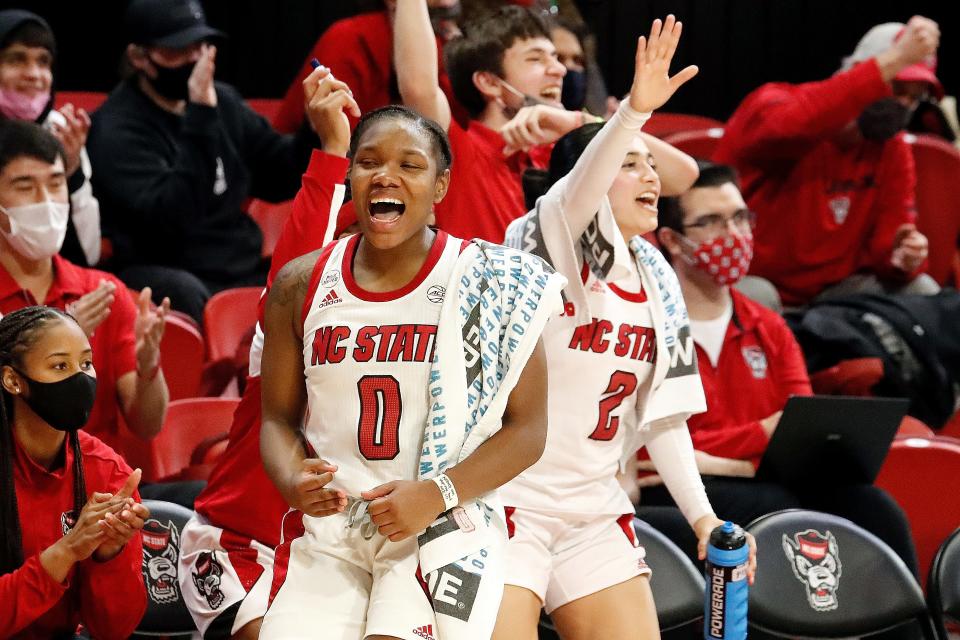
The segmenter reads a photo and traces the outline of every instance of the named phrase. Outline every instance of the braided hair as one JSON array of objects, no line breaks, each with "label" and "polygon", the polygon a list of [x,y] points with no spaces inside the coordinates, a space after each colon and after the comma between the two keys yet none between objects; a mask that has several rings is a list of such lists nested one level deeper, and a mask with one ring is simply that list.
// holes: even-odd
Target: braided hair
[{"label": "braided hair", "polygon": [[[21,566],[24,561],[15,487],[14,482],[13,397],[0,384],[0,473],[0,572],[0,576],[12,572]],[[10,366],[22,371],[23,355],[34,345],[45,327],[52,322],[67,319],[72,322],[76,322],[73,317],[60,310],[45,306],[32,306],[17,310],[0,319],[0,367]],[[72,517],[76,521],[86,501],[86,489],[78,433],[69,433],[67,437],[73,449],[74,464],[74,506]]]},{"label": "braided hair", "polygon": [[389,105],[366,113],[361,118],[352,132],[349,148],[349,155],[351,159],[355,156],[359,142],[366,131],[371,125],[381,120],[390,119],[400,119],[409,121],[430,137],[437,166],[437,175],[441,174],[452,165],[453,160],[451,148],[448,136],[441,126],[431,119],[424,117],[416,111],[407,107],[399,105]]}]

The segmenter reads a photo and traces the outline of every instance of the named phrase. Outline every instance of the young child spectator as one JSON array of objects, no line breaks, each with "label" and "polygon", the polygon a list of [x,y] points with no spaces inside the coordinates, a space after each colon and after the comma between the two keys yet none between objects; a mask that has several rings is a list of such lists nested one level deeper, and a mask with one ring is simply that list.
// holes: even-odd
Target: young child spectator
[{"label": "young child spectator", "polygon": [[93,118],[88,148],[95,166],[94,185],[102,207],[104,233],[113,243],[113,268],[128,285],[136,288],[151,285],[157,300],[169,295],[174,307],[200,320],[205,302],[212,293],[230,287],[264,283],[269,264],[261,257],[262,233],[242,208],[250,195],[274,202],[293,197],[317,137],[306,126],[294,136],[278,135],[263,118],[250,109],[232,87],[214,81],[216,48],[206,42],[223,34],[208,26],[196,0],[133,0],[125,16],[128,43],[126,61],[134,72],[117,87]]},{"label": "young child spectator", "polygon": [[915,227],[914,193],[915,185],[914,163],[908,146],[900,133],[921,92],[939,88],[930,61],[939,43],[939,27],[931,20],[917,16],[895,34],[887,30],[883,44],[869,33],[847,64],[858,63],[824,81],[795,85],[780,83],[763,85],[744,100],[728,122],[715,156],[718,161],[734,165],[742,176],[745,199],[757,214],[756,251],[751,272],[774,282],[786,306],[804,305],[819,295],[865,292],[935,293],[939,287],[923,273],[928,249],[927,239]]},{"label": "young child spectator", "polygon": [[141,572],[142,552],[140,530],[149,514],[136,493],[141,471],[131,471],[119,455],[98,439],[79,430],[91,414],[97,383],[90,343],[75,319],[57,309],[33,306],[14,311],[0,321],[0,521],[0,636],[27,639],[72,638],[80,622],[94,638],[126,639],[139,622],[146,606],[146,593]]},{"label": "young child spectator", "polygon": [[[833,485],[826,491],[814,481],[805,493],[773,483],[755,481],[753,476],[790,395],[811,395],[811,388],[800,347],[782,318],[734,289],[733,285],[749,270],[753,244],[752,231],[753,216],[740,192],[732,168],[721,165],[703,165],[697,182],[684,196],[662,200],[659,217],[661,246],[675,268],[689,315],[708,411],[688,419],[698,465],[708,496],[719,517],[745,523],[769,512],[789,508],[806,508],[833,513],[850,519],[886,541],[915,572],[918,566],[908,524],[902,509],[881,489],[871,485]],[[657,477],[645,477],[640,493],[641,506],[675,504]],[[692,554],[695,541],[681,528],[683,546]],[[649,462],[640,462],[642,469],[652,469]]]},{"label": "young child spectator", "polygon": [[35,122],[44,126],[54,133],[64,147],[71,209],[64,244],[60,251],[62,256],[80,266],[94,266],[100,261],[101,247],[100,211],[90,183],[91,167],[85,146],[91,120],[84,110],[68,103],[59,110],[53,109],[53,66],[56,54],[56,45],[53,32],[42,18],[25,10],[11,9],[0,11],[0,119],[10,118]]},{"label": "young child spectator", "polygon": [[[312,72],[311,60],[316,59],[352,89],[354,98],[362,113],[387,105],[401,102],[393,60],[393,23],[397,0],[384,0],[384,9],[361,14],[338,21],[329,27],[316,42],[296,77],[288,89],[273,123],[277,130],[284,133],[295,133],[304,122],[302,81]],[[438,53],[439,86],[449,100],[453,95],[439,52],[447,40],[460,34],[455,21],[460,12],[460,0],[427,0],[431,23],[436,37]],[[351,126],[356,124],[357,118],[351,118]]]},{"label": "young child spectator", "polygon": [[64,237],[69,206],[64,149],[52,134],[35,124],[17,120],[0,121],[0,313],[7,314],[24,307],[40,304],[70,311],[91,341],[94,364],[98,372],[97,399],[85,430],[120,451],[121,413],[130,430],[141,439],[150,439],[160,431],[169,396],[160,363],[159,343],[164,331],[168,300],[154,311],[150,310],[150,288],[142,290],[136,305],[122,283],[110,274],[74,265],[57,254]]},{"label": "young child spectator", "polygon": [[433,54],[434,42],[426,0],[397,0],[394,28],[394,60],[400,92],[405,104],[434,120],[448,131],[455,160],[452,170],[451,191],[436,208],[436,225],[456,236],[501,241],[508,224],[526,212],[521,183],[522,172],[529,167],[545,168],[550,148],[538,147],[535,160],[528,150],[551,142],[583,123],[584,113],[564,109],[560,100],[565,69],[558,59],[547,24],[533,10],[509,5],[492,14],[463,26],[464,37],[450,41],[445,48],[447,69],[456,99],[467,110],[470,120],[464,128],[452,117],[450,103],[439,86],[439,69]]}]

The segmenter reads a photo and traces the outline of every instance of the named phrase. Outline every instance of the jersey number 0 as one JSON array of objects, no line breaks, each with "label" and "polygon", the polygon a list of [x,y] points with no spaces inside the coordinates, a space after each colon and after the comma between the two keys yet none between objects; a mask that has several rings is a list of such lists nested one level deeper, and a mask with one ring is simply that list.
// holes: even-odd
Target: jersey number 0
[{"label": "jersey number 0", "polygon": [[391,460],[399,454],[399,431],[402,409],[402,404],[399,383],[392,375],[369,375],[361,377],[357,384],[360,403],[360,414],[358,424],[358,446],[361,453],[367,460]]}]

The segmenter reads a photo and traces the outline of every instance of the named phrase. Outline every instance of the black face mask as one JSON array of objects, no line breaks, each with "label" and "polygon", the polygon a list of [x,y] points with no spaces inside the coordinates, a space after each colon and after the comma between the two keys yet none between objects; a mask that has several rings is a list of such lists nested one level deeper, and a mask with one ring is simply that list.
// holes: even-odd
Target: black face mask
[{"label": "black face mask", "polygon": [[883,98],[867,106],[857,119],[857,123],[863,137],[868,140],[879,142],[883,142],[891,138],[906,127],[910,114],[909,109],[893,98]]},{"label": "black face mask", "polygon": [[186,100],[188,96],[188,81],[196,63],[190,63],[174,68],[163,67],[154,63],[152,63],[158,75],[154,78],[145,76],[147,80],[160,96],[172,100]]},{"label": "black face mask", "polygon": [[21,396],[27,405],[42,419],[53,428],[60,431],[75,432],[84,426],[89,418],[95,399],[97,382],[95,378],[81,371],[63,380],[53,383],[44,383],[32,379],[20,372],[21,377],[28,383],[29,397]]},{"label": "black face mask", "polygon": [[563,79],[561,97],[561,101],[565,108],[569,110],[579,111],[584,107],[587,89],[587,79],[585,71],[570,70],[568,69]]}]

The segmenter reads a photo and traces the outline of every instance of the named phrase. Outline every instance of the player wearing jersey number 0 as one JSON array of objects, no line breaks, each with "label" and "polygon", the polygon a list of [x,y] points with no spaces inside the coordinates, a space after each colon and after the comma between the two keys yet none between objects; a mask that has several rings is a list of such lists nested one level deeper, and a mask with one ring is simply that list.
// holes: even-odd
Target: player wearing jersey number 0
[{"label": "player wearing jersey number 0", "polygon": [[[471,452],[464,451],[436,482],[424,477],[427,446],[461,426],[436,415],[453,397],[435,385],[437,363],[449,352],[440,313],[467,304],[458,285],[480,275],[506,298],[519,282],[509,268],[485,274],[463,271],[482,254],[535,261],[549,271],[538,259],[487,244],[467,243],[426,226],[434,204],[444,197],[449,181],[450,152],[445,133],[434,123],[403,107],[389,107],[365,114],[352,135],[349,179],[361,232],[289,263],[278,275],[267,297],[262,365],[262,458],[268,474],[293,510],[283,520],[283,543],[278,547],[270,605],[261,630],[262,638],[398,638],[405,639],[490,637],[502,591],[501,544],[492,536],[488,547],[470,548],[435,570],[420,566],[430,539],[450,540],[483,529],[503,517],[478,501],[540,458],[546,431],[546,372],[538,327],[531,325],[523,340],[527,350],[509,363],[515,384],[502,406],[487,413],[502,413],[502,426]],[[505,354],[488,352],[489,342],[479,342],[485,358],[475,358],[476,369],[486,371],[488,357],[498,362]],[[542,280],[556,284],[550,297],[559,300],[560,276],[546,274]],[[465,331],[459,339],[466,355],[474,335]],[[463,623],[463,632],[440,634],[441,627]],[[545,304],[537,315],[543,323],[551,308]],[[459,370],[475,360],[464,355]],[[499,351],[517,346],[502,343]]]},{"label": "player wearing jersey number 0", "polygon": [[[706,409],[689,335],[689,325],[676,277],[655,248],[638,236],[655,229],[661,184],[652,156],[639,131],[647,117],[698,71],[690,66],[670,78],[668,69],[680,37],[681,25],[671,16],[655,21],[648,38],[639,38],[634,78],[629,97],[606,125],[588,124],[558,140],[552,155],[550,173],[553,184],[533,210],[509,226],[507,244],[541,255],[568,279],[564,314],[551,320],[543,335],[550,377],[547,444],[542,459],[502,489],[511,535],[507,551],[506,588],[494,639],[535,639],[540,607],[545,607],[565,640],[659,637],[659,630],[645,562],[632,527],[633,506],[616,479],[619,468],[644,443],[704,549],[709,532],[720,523],[710,507],[696,468],[686,417]],[[662,174],[673,179],[694,161],[673,149],[658,150]]]}]

